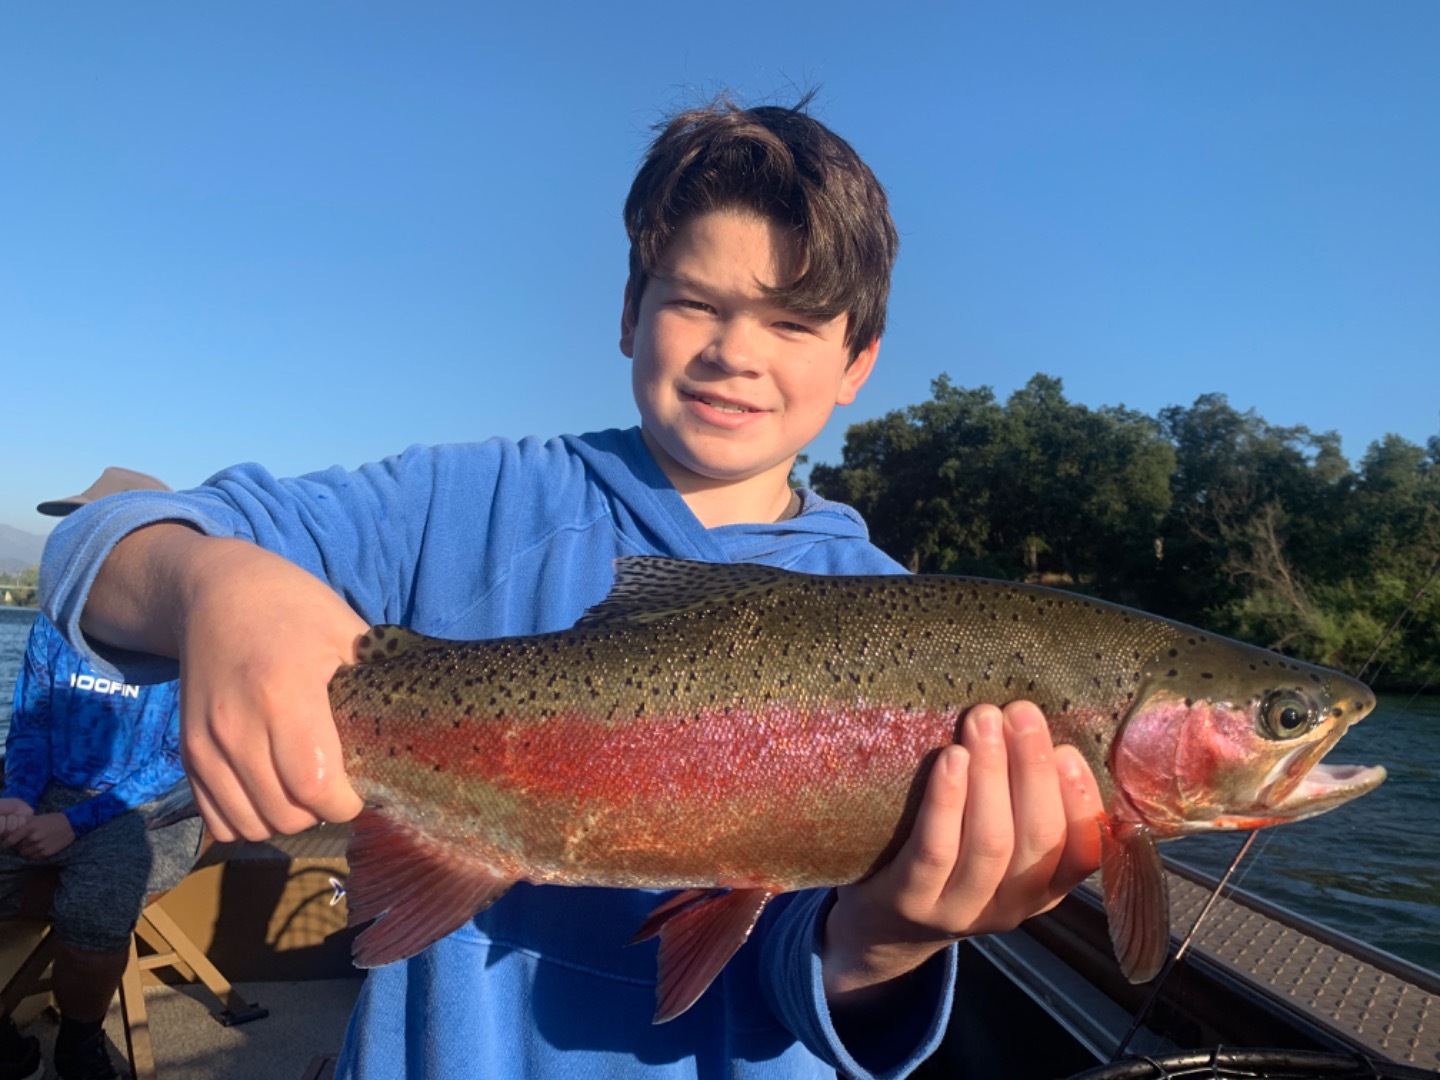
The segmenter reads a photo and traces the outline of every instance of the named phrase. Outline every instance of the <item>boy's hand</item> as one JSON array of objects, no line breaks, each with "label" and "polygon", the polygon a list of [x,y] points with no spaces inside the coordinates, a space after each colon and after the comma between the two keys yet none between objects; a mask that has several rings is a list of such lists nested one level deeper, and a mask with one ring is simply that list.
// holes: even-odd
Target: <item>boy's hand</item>
[{"label": "boy's hand", "polygon": [[354,643],[368,628],[334,591],[305,570],[244,541],[205,537],[181,525],[158,525],[132,533],[111,553],[96,581],[85,614],[86,631],[114,644],[174,656],[180,661],[182,753],[202,817],[217,840],[262,839],[278,833],[296,833],[322,820],[343,821],[355,817],[363,804],[344,777],[342,752],[329,705],[327,682],[340,665],[354,661]]},{"label": "boy's hand", "polygon": [[1080,754],[1070,746],[1053,747],[1042,713],[1029,702],[1015,702],[1001,710],[989,705],[973,707],[964,719],[961,744],[944,748],[936,760],[911,834],[894,860],[866,881],[841,888],[827,920],[822,958],[827,995],[834,1006],[866,1001],[870,989],[911,971],[957,938],[1011,930],[1031,916],[1050,909],[1098,867],[1101,800],[1093,775]]},{"label": "boy's hand", "polygon": [[13,836],[13,845],[18,854],[28,859],[36,860],[50,857],[63,850],[75,841],[75,835],[72,827],[63,813],[46,813],[32,816]]},{"label": "boy's hand", "polygon": [[34,815],[34,809],[20,798],[0,798],[0,849],[11,848],[16,842],[19,831]]}]

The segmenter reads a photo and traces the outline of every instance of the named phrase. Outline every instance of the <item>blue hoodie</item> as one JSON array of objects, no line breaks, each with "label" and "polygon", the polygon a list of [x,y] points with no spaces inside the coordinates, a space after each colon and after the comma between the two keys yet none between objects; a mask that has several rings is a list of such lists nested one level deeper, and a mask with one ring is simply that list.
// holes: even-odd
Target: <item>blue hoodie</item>
[{"label": "blue hoodie", "polygon": [[[71,516],[53,533],[42,569],[42,598],[72,641],[83,645],[77,622],[91,582],[107,552],[130,530],[161,520],[187,521],[209,535],[245,538],[277,552],[329,582],[368,623],[399,623],[429,636],[469,639],[563,630],[608,593],[616,557],[648,554],[715,562],[753,562],[817,573],[899,573],[903,569],[874,547],[855,511],[803,491],[800,515],[779,523],[703,528],[632,429],[553,439],[416,448],[353,472],[337,469],[281,481],[255,466],[239,466],[186,493],[134,492],[107,498]],[[954,976],[953,948],[923,967],[915,994],[923,1014],[919,1040],[880,1046],[873,1071],[853,1058],[831,1024],[820,975],[820,935],[833,893],[826,890],[783,895],[770,904],[749,940],[694,1007],[671,1023],[654,1026],[655,947],[624,947],[659,897],[645,891],[519,886],[472,922],[413,958],[370,971],[351,1020],[338,1076],[365,1080],[491,1078],[809,1078],[905,1076],[938,1045],[949,1015]],[[113,654],[95,661],[132,677],[173,678],[171,661]]]}]

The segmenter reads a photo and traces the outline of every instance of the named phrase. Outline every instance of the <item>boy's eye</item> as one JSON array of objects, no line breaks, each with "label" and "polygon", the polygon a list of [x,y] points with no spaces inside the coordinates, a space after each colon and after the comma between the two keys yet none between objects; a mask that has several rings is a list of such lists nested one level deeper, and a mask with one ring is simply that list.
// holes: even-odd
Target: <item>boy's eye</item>
[{"label": "boy's eye", "polygon": [[813,327],[807,324],[791,321],[782,320],[775,324],[777,328],[791,332],[810,334],[815,332]]},{"label": "boy's eye", "polygon": [[711,312],[714,310],[710,305],[698,300],[680,298],[674,301],[677,306],[691,310],[706,312]]}]

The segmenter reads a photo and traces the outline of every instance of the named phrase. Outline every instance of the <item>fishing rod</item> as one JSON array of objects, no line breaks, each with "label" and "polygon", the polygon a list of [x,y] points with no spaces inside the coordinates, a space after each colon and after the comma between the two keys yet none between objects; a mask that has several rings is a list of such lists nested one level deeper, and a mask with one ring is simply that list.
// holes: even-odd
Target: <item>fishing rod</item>
[{"label": "fishing rod", "polygon": [[[1156,1002],[1171,971],[1181,962],[1202,925],[1218,901],[1256,839],[1257,831],[1251,830],[1234,856],[1181,942],[1174,956],[1169,958],[1153,982],[1149,992],[1111,1058],[1111,1064],[1117,1063],[1123,1056],[1130,1043],[1144,1024]],[[1414,608],[1440,573],[1440,556],[1425,580],[1383,634],[1370,655],[1353,676],[1360,679],[1405,618]]]},{"label": "fishing rod", "polygon": [[1416,591],[1409,601],[1392,622],[1380,639],[1372,652],[1355,676],[1358,679],[1362,679],[1365,671],[1376,658],[1390,637],[1427,591],[1430,585],[1440,574],[1440,556],[1437,556],[1434,566],[1424,582]]}]

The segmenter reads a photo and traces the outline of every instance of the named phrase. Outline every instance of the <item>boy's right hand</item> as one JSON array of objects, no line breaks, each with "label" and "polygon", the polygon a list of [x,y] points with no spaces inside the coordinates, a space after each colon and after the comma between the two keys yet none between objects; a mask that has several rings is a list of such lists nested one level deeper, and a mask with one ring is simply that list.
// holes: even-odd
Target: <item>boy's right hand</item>
[{"label": "boy's right hand", "polygon": [[206,537],[182,525],[162,524],[137,531],[118,544],[98,574],[81,623],[87,633],[112,644],[174,657],[179,660],[182,754],[202,816],[217,840],[261,840],[278,833],[296,833],[320,821],[346,821],[358,814],[363,805],[344,775],[342,751],[329,704],[328,683],[337,667],[354,661],[355,640],[369,628],[332,589],[303,569],[246,541]]}]

